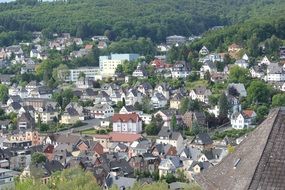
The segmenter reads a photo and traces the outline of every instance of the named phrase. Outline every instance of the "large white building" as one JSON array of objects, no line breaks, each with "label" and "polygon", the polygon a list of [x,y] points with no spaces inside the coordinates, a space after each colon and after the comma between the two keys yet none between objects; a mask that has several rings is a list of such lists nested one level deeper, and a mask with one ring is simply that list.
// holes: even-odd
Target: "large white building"
[{"label": "large white building", "polygon": [[115,73],[117,66],[121,64],[125,61],[133,61],[138,59],[139,57],[139,55],[137,54],[112,54],[108,56],[100,56],[99,59],[99,65],[101,72],[102,76],[105,77],[112,77]]},{"label": "large white building", "polygon": [[85,78],[89,78],[95,80],[102,80],[102,75],[101,75],[99,67],[82,67],[75,69],[71,69],[69,70],[69,74],[66,78],[66,81],[71,81],[76,82],[78,79],[80,75],[80,73],[84,73],[85,74]]},{"label": "large white building", "polygon": [[134,113],[130,114],[114,114],[113,118],[112,116],[113,128],[113,132],[126,133],[135,133],[133,134],[141,133],[142,131],[142,121],[138,114]]},{"label": "large white building", "polygon": [[268,66],[267,70],[267,74],[265,78],[267,80],[265,81],[278,82],[285,81],[285,69],[284,65],[283,67],[277,63],[270,63]]}]

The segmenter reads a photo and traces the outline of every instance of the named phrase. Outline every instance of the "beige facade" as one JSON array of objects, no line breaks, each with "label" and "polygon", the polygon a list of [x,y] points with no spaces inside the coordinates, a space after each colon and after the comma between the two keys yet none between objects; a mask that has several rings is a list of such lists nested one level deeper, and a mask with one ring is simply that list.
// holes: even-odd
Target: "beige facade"
[{"label": "beige facade", "polygon": [[102,61],[101,74],[104,77],[110,77],[114,76],[117,66],[123,63],[123,60],[111,60],[107,59],[109,60],[104,60]]},{"label": "beige facade", "polygon": [[62,124],[74,124],[78,121],[80,120],[79,117],[79,115],[74,116],[66,115],[62,115],[60,122]]}]

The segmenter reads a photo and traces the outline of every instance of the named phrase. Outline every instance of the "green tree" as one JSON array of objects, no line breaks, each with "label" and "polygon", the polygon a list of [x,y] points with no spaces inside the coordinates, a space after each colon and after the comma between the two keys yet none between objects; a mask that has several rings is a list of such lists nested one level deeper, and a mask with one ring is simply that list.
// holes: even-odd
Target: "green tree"
[{"label": "green tree", "polygon": [[263,120],[267,114],[268,114],[269,110],[268,106],[264,105],[260,105],[262,106],[258,106],[257,111],[256,109],[257,119],[256,117],[257,122],[263,121]]},{"label": "green tree", "polygon": [[259,52],[259,50],[258,45],[259,41],[256,34],[254,34],[247,42],[247,47],[249,52],[251,56],[255,57],[258,56]]},{"label": "green tree", "polygon": [[142,108],[143,112],[148,113],[150,113],[152,109],[152,107],[150,99],[147,97],[143,97],[142,100]]},{"label": "green tree", "polygon": [[174,174],[170,173],[169,173],[165,176],[164,177],[164,178],[166,182],[166,183],[170,183],[178,181],[177,180]]},{"label": "green tree", "polygon": [[44,154],[37,152],[36,152],[32,154],[31,158],[31,162],[34,164],[44,163],[46,160],[46,158]]},{"label": "green tree", "polygon": [[8,87],[6,85],[2,84],[0,84],[0,100],[2,103],[6,103],[6,102],[8,99],[9,98],[8,93]]},{"label": "green tree", "polygon": [[179,109],[182,114],[186,113],[188,111],[189,107],[189,102],[190,102],[189,98],[185,97],[187,98],[183,98],[180,105],[180,109]]},{"label": "green tree", "polygon": [[250,80],[250,74],[248,69],[245,69],[238,66],[233,66],[230,70],[229,78],[229,82],[234,83],[240,83],[247,84]]},{"label": "green tree", "polygon": [[189,110],[192,111],[200,111],[201,109],[201,105],[199,101],[197,100],[190,100],[189,105]]},{"label": "green tree", "polygon": [[226,97],[225,93],[222,93],[219,100],[219,118],[227,118],[229,111],[229,103],[227,99],[227,95]]},{"label": "green tree", "polygon": [[80,72],[78,76],[78,79],[83,79],[84,81],[86,76],[84,72]]},{"label": "green tree", "polygon": [[146,126],[145,131],[147,135],[157,135],[159,131],[157,125],[156,127],[155,123],[152,122]]},{"label": "green tree", "polygon": [[264,82],[256,80],[255,80],[251,82],[249,87],[247,89],[247,94],[248,92],[247,98],[249,101],[250,102],[253,104],[268,103],[270,100],[271,92],[267,84]]},{"label": "green tree", "polygon": [[176,115],[173,115],[171,119],[170,126],[170,128],[174,131],[178,130],[177,129],[177,120]]},{"label": "green tree", "polygon": [[285,94],[277,94],[273,96],[272,99],[272,106],[274,107],[285,106]]},{"label": "green tree", "polygon": [[23,181],[16,181],[16,189],[23,190],[35,190],[39,189],[44,190],[52,189],[59,190],[70,189],[72,186],[72,189],[83,190],[100,190],[101,188],[96,182],[95,178],[91,172],[87,172],[82,169],[78,167],[74,167],[76,168],[65,169],[62,171],[53,173],[50,180],[48,184],[44,184],[39,182],[41,181],[31,179],[27,179]]}]

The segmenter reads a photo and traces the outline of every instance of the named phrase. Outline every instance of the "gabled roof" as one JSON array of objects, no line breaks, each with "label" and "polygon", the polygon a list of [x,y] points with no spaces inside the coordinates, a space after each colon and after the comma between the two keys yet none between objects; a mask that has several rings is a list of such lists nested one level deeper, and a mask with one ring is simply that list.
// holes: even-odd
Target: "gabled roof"
[{"label": "gabled roof", "polygon": [[13,102],[9,105],[15,110],[17,110],[21,109],[22,106],[21,105],[19,102]]},{"label": "gabled roof", "polygon": [[196,180],[203,189],[211,190],[222,189],[235,189],[239,190],[244,189],[285,189],[285,176],[284,174],[285,168],[284,150],[285,142],[284,136],[285,132],[284,128],[285,120],[285,107],[271,110],[266,120],[245,138],[239,145],[235,147],[235,151],[233,153],[229,154],[217,165],[194,177]]},{"label": "gabled roof", "polygon": [[136,111],[134,107],[135,106],[130,105],[126,105],[121,108],[121,109],[125,108],[127,112],[132,113],[130,112],[135,112]]},{"label": "gabled roof", "polygon": [[76,145],[79,141],[82,138],[78,135],[70,134],[61,134],[57,137],[56,142],[57,142],[61,144],[65,144]]},{"label": "gabled roof", "polygon": [[137,113],[132,113],[130,114],[114,114],[112,118],[112,122],[127,122],[131,121],[132,122],[136,122],[141,120],[139,116],[140,115],[135,114]]},{"label": "gabled roof", "polygon": [[158,137],[165,137],[173,140],[177,140],[180,136],[182,136],[180,132],[173,132],[173,131],[168,128],[170,127],[162,127],[159,133],[158,132]]},{"label": "gabled roof", "polygon": [[205,87],[203,86],[198,86],[197,88],[193,89],[196,94],[199,95],[210,95],[211,93],[211,91]]},{"label": "gabled roof", "polygon": [[243,116],[247,117],[245,118],[249,118],[253,117],[254,113],[255,113],[254,110],[246,109],[248,110],[243,110],[242,112]]},{"label": "gabled roof", "polygon": [[213,142],[208,133],[200,133],[196,136],[196,140],[197,139],[201,140],[202,144],[205,145],[212,144]]},{"label": "gabled roof", "polygon": [[142,136],[139,134],[129,134],[119,133],[113,132],[108,135],[111,137],[111,141],[116,142],[131,142],[142,139]]}]

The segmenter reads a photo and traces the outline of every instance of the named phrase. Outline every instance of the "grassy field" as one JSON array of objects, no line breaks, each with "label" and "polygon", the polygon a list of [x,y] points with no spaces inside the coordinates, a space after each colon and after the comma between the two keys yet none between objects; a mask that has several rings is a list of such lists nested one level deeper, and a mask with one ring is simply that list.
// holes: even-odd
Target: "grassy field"
[{"label": "grassy field", "polygon": [[186,82],[186,88],[187,90],[191,90],[199,86],[203,86],[207,87],[207,81],[205,80],[198,80],[200,81],[190,82]]},{"label": "grassy field", "polygon": [[93,129],[89,129],[87,130],[81,131],[81,134],[90,135],[97,134],[97,130]]}]

